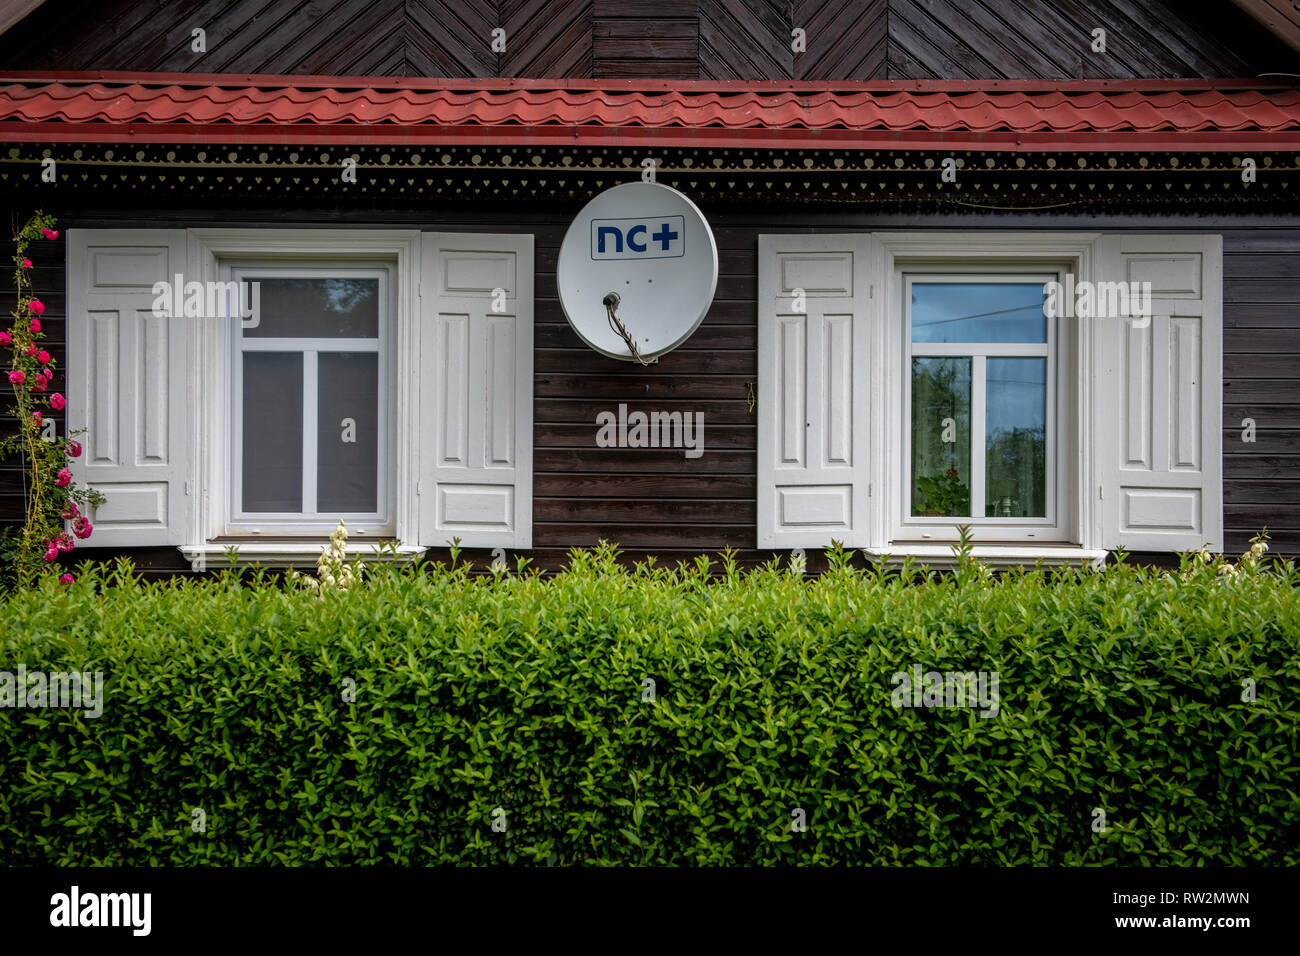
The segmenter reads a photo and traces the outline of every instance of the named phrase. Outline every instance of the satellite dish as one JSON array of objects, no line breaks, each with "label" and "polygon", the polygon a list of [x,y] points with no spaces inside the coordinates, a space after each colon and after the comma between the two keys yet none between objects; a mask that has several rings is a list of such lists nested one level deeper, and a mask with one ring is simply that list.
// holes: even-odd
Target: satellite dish
[{"label": "satellite dish", "polygon": [[678,191],[659,183],[631,182],[611,188],[592,199],[571,223],[560,249],[557,274],[560,301],[570,325],[587,345],[603,355],[622,360],[647,363],[681,345],[701,323],[717,290],[718,262],[716,243],[707,221],[692,201]]}]

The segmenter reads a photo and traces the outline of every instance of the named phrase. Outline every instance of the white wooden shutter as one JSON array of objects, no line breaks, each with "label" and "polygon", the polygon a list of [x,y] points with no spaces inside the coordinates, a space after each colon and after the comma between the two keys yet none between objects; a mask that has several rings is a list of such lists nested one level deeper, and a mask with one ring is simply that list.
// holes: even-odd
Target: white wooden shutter
[{"label": "white wooden shutter", "polygon": [[440,548],[456,537],[465,547],[532,547],[533,236],[427,233],[422,235],[420,395],[420,545]]},{"label": "white wooden shutter", "polygon": [[1120,318],[1093,318],[1097,360],[1093,382],[1094,438],[1099,464],[1103,542],[1106,547],[1153,551],[1195,550],[1208,543],[1215,550],[1223,547],[1222,464],[1222,240],[1216,235],[1110,235],[1099,240],[1098,282],[1151,282],[1153,316],[1147,326]]},{"label": "white wooden shutter", "polygon": [[[855,547],[868,546],[867,447],[869,248],[873,240],[867,234],[759,236],[757,543],[760,548],[825,547],[833,540]],[[803,289],[806,311],[796,311],[795,289]]]},{"label": "white wooden shutter", "polygon": [[186,244],[182,230],[71,229],[68,233],[67,391],[69,431],[82,430],[83,455],[74,462],[74,477],[107,496],[104,504],[90,512],[95,531],[85,545],[122,547],[185,544],[191,521],[193,499],[188,487],[190,458],[187,425],[188,341],[193,318],[154,316],[154,282],[174,283],[185,270]]}]

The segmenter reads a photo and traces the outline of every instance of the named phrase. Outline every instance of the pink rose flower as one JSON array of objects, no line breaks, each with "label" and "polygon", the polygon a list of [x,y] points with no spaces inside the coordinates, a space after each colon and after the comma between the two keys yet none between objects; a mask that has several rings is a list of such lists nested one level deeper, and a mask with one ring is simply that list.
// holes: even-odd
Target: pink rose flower
[{"label": "pink rose flower", "polygon": [[32,390],[36,392],[43,392],[46,388],[48,383],[44,377],[38,374],[34,379],[32,386]]},{"label": "pink rose flower", "polygon": [[37,348],[34,344],[29,346],[25,353],[28,356],[32,356],[37,354]]},{"label": "pink rose flower", "polygon": [[55,230],[51,230],[47,228],[41,228],[42,237],[48,240],[55,240],[58,236],[58,232]]},{"label": "pink rose flower", "polygon": [[73,520],[79,516],[79,510],[77,504],[72,501],[68,501],[65,505],[61,513],[61,517],[65,520]]},{"label": "pink rose flower", "polygon": [[39,319],[33,318],[29,324],[29,330],[34,333],[39,333],[42,327]]},{"label": "pink rose flower", "polygon": [[58,488],[67,487],[71,482],[71,472],[65,467],[58,471],[55,484]]},{"label": "pink rose flower", "polygon": [[67,444],[65,450],[69,457],[77,458],[82,454],[82,447],[80,443],[74,440],[70,440]]},{"label": "pink rose flower", "polygon": [[59,551],[70,551],[74,549],[75,543],[74,538],[65,531],[59,533],[55,540],[55,545]]},{"label": "pink rose flower", "polygon": [[73,532],[76,537],[80,539],[86,539],[93,533],[93,526],[86,516],[78,516],[73,523]]},{"label": "pink rose flower", "polygon": [[53,562],[58,556],[58,552],[57,548],[51,545],[42,559],[46,562]]},{"label": "pink rose flower", "polygon": [[35,315],[41,315],[46,310],[44,305],[39,299],[31,299],[28,303],[28,309]]},{"label": "pink rose flower", "polygon": [[50,398],[50,405],[55,410],[62,410],[66,405],[66,401],[61,393],[53,393]]},{"label": "pink rose flower", "polygon": [[8,346],[12,345],[12,335],[8,332],[0,332],[0,346]]},{"label": "pink rose flower", "polygon": [[24,372],[20,370],[13,370],[8,374],[8,379],[11,384],[22,384],[25,380],[26,377]]},{"label": "pink rose flower", "polygon": [[21,268],[31,268],[32,264],[31,260],[24,258],[21,263]]},{"label": "pink rose flower", "polygon": [[42,364],[48,364],[51,360],[51,355],[45,350],[40,350],[37,354],[38,361]]},{"label": "pink rose flower", "polygon": [[42,422],[42,414],[39,410],[33,413],[33,421],[35,425],[39,427]]},{"label": "pink rose flower", "polygon": [[74,581],[74,576],[69,573],[64,573],[60,578],[60,583],[67,584],[72,584]]}]

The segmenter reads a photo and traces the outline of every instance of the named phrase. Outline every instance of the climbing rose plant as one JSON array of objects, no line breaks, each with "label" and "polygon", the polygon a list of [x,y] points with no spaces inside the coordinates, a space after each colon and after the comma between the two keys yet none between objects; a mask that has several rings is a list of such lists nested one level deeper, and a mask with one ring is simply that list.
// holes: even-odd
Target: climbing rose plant
[{"label": "climbing rose plant", "polygon": [[[29,587],[46,567],[92,533],[93,525],[82,509],[103,503],[103,495],[79,486],[72,480],[70,462],[82,453],[81,445],[70,436],[58,439],[53,422],[45,419],[46,410],[61,411],[67,406],[63,393],[54,390],[57,365],[49,351],[42,346],[44,304],[32,295],[31,275],[32,263],[26,252],[31,243],[58,238],[54,218],[37,210],[14,238],[17,294],[12,328],[0,332],[0,355],[8,358],[6,377],[16,401],[10,410],[17,422],[18,432],[0,439],[0,457],[17,453],[23,461],[26,503],[25,523],[9,541],[16,585]],[[61,580],[71,582],[71,575],[63,574]]]}]

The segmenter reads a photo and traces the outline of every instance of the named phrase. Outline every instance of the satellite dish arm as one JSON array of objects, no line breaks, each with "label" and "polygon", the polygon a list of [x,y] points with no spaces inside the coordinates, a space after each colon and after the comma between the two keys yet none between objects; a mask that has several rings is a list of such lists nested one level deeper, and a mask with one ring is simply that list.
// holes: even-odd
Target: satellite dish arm
[{"label": "satellite dish arm", "polygon": [[617,315],[616,310],[621,300],[619,295],[615,292],[609,292],[602,298],[602,303],[605,307],[610,327],[614,331],[621,336],[634,359],[644,367],[658,362],[658,357],[648,360],[643,359],[629,331]]}]

